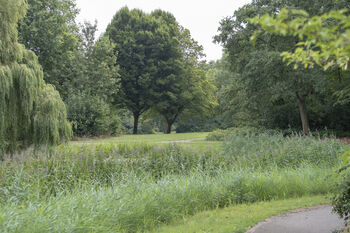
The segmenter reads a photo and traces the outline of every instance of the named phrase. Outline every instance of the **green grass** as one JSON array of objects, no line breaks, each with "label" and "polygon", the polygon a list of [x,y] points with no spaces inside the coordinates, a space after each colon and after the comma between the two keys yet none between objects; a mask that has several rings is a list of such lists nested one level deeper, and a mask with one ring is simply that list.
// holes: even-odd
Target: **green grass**
[{"label": "green grass", "polygon": [[323,196],[315,196],[309,197],[305,196],[305,197],[282,200],[276,200],[265,202],[261,202],[250,204],[245,204],[219,209],[209,211],[205,211],[190,217],[185,217],[184,219],[175,221],[168,225],[164,225],[150,232],[153,233],[200,233],[244,233],[247,229],[268,218],[291,210],[323,204],[328,204],[330,201]]},{"label": "green grass", "polygon": [[[323,140],[315,138],[293,137],[286,138],[274,135],[257,138],[244,135],[225,141],[223,149],[220,143],[201,141],[174,144],[162,143],[164,135],[137,135],[115,143],[109,139],[103,143],[74,143],[47,150],[26,152],[0,162],[0,232],[143,232],[204,211],[249,203],[328,194],[336,180],[334,174],[339,165],[339,156],[347,147],[332,139]],[[177,136],[165,135],[170,140],[177,140],[200,137],[204,134],[186,134]],[[136,139],[151,137],[146,144]]]},{"label": "green grass", "polygon": [[205,132],[201,133],[179,133],[165,134],[159,133],[159,134],[137,135],[124,135],[117,137],[106,138],[100,139],[80,139],[76,141],[73,141],[70,143],[75,144],[112,144],[146,144],[161,143],[169,141],[187,140],[192,139],[201,138],[205,138],[209,134]]},{"label": "green grass", "polygon": [[317,165],[322,164],[328,164],[332,166],[339,164],[339,158],[345,151],[349,150],[350,147],[343,144],[338,140],[334,138],[327,138],[309,137],[297,135],[285,137],[280,133],[273,134],[262,133],[255,135],[231,135],[226,138],[223,146],[225,153],[236,157],[238,163],[244,165],[265,167],[274,164],[279,167],[285,167],[298,166],[304,162]]},{"label": "green grass", "polygon": [[223,143],[219,141],[208,141],[205,140],[201,141],[195,141],[188,143],[175,143],[178,145],[186,149],[192,149],[197,150],[201,152],[208,151],[217,151],[217,153],[222,153]]},{"label": "green grass", "polygon": [[153,229],[162,224],[207,210],[235,205],[243,203],[249,203],[279,199],[325,194],[329,192],[330,185],[334,180],[326,178],[333,170],[308,167],[303,168],[284,170],[271,170],[263,173],[249,170],[222,172],[215,176],[197,173],[186,176],[180,175],[171,175],[158,180],[150,177],[138,178],[130,175],[121,182],[115,183],[110,188],[102,188],[90,185],[78,189],[69,194],[58,193],[44,201],[31,193],[24,193],[32,196],[29,200],[18,203],[14,199],[1,206],[0,217],[0,232],[119,232],[142,232]]}]

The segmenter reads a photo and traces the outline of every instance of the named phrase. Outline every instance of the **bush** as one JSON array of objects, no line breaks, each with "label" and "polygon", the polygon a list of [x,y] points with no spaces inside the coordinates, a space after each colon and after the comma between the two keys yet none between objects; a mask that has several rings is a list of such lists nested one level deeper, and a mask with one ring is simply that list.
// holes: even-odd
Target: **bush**
[{"label": "bush", "polygon": [[228,137],[231,135],[239,136],[254,135],[258,135],[263,133],[266,134],[273,135],[279,132],[280,131],[272,130],[268,130],[263,128],[249,127],[237,127],[233,128],[230,128],[225,130],[219,129],[214,131],[210,133],[209,134],[206,139],[209,141],[223,141]]},{"label": "bush", "polygon": [[121,119],[119,115],[118,111],[114,110],[108,103],[98,96],[94,96],[82,93],[76,93],[68,97],[67,101],[68,108],[68,118],[72,123],[75,136],[92,136],[109,135],[113,135],[120,134],[123,129]]},{"label": "bush", "polygon": [[343,162],[344,166],[339,172],[336,176],[340,177],[339,182],[337,182],[334,186],[334,192],[335,194],[332,199],[333,209],[334,211],[347,220],[349,219],[350,215],[350,172],[348,168],[350,167],[350,151],[347,151],[342,157]]},{"label": "bush", "polygon": [[208,134],[208,137],[207,135],[206,140],[211,141],[224,141],[225,137],[229,134],[229,131],[227,130],[217,129],[219,130],[216,130]]}]

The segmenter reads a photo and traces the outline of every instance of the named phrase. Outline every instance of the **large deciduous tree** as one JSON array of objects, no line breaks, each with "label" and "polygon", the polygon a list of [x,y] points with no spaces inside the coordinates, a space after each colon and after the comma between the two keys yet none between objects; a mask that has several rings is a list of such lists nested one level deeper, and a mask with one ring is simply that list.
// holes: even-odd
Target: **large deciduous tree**
[{"label": "large deciduous tree", "polygon": [[120,91],[117,96],[118,102],[123,105],[133,113],[134,121],[134,126],[133,133],[137,135],[138,122],[140,115],[151,108],[155,110],[164,117],[167,124],[166,133],[170,133],[172,125],[183,111],[187,109],[202,111],[215,102],[210,91],[211,86],[209,81],[205,79],[205,74],[198,69],[198,57],[202,52],[201,48],[191,37],[188,30],[183,29],[176,21],[175,17],[171,14],[160,10],[147,14],[137,9],[131,10],[125,7],[119,10],[108,27],[106,33],[112,42],[116,44],[116,51],[118,54],[118,63],[120,66]]},{"label": "large deciduous tree", "polygon": [[0,151],[3,152],[17,150],[33,144],[37,145],[44,144],[57,144],[71,136],[71,129],[70,125],[66,119],[66,108],[58,93],[53,86],[49,85],[44,82],[42,69],[34,53],[24,48],[24,46],[18,43],[17,23],[25,14],[27,5],[25,0],[1,0],[0,3],[0,105]]},{"label": "large deciduous tree", "polygon": [[189,31],[178,24],[174,16],[169,13],[159,10],[151,13],[157,18],[163,21],[162,25],[167,25],[167,37],[168,35],[169,46],[163,48],[162,54],[166,54],[158,66],[157,81],[155,85],[157,89],[156,96],[157,102],[154,107],[157,112],[162,115],[166,123],[165,133],[171,133],[172,126],[179,117],[185,111],[200,115],[203,115],[209,112],[211,108],[215,105],[216,101],[214,97],[214,86],[206,75],[206,73],[199,68],[199,58],[203,57],[203,49],[191,36]]},{"label": "large deciduous tree", "polygon": [[256,26],[248,22],[248,18],[267,13],[272,14],[276,14],[284,7],[296,9],[303,9],[309,11],[311,15],[317,14],[321,11],[325,12],[347,3],[342,1],[337,2],[331,1],[327,2],[320,0],[307,1],[289,0],[278,1],[276,0],[256,0],[236,11],[233,16],[225,19],[221,22],[220,31],[220,35],[216,36],[216,41],[221,42],[224,46],[229,56],[231,66],[233,71],[239,74],[239,78],[243,84],[250,108],[255,112],[256,118],[263,120],[268,116],[267,112],[274,107],[285,105],[286,101],[293,99],[298,107],[304,133],[308,134],[310,130],[307,107],[307,102],[311,96],[322,92],[321,83],[325,81],[328,74],[317,68],[306,70],[296,70],[285,66],[279,54],[283,51],[292,51],[299,42],[299,38],[293,36],[281,35],[261,34],[257,37],[255,46],[251,45],[250,38],[255,34]]},{"label": "large deciduous tree", "polygon": [[160,61],[159,57],[159,53],[162,46],[166,46],[157,34],[161,33],[159,20],[137,9],[129,10],[126,6],[118,11],[107,28],[106,34],[116,46],[115,50],[118,55],[120,70],[120,90],[116,100],[120,105],[125,107],[133,113],[134,121],[133,133],[137,135],[138,129],[138,124],[141,114],[148,110],[155,103],[154,94],[156,90],[154,84],[156,80],[157,66]]},{"label": "large deciduous tree", "polygon": [[252,38],[253,40],[264,30],[270,33],[281,35],[292,35],[296,36],[301,40],[293,51],[286,51],[282,53],[283,59],[288,61],[287,66],[293,63],[296,70],[300,64],[307,68],[313,68],[316,64],[326,70],[335,69],[337,74],[337,80],[343,81],[343,88],[335,93],[338,98],[338,104],[346,104],[350,102],[350,87],[347,80],[342,79],[349,74],[350,66],[350,16],[348,10],[345,9],[336,11],[332,11],[319,16],[315,16],[311,17],[305,10],[291,10],[283,9],[278,15],[271,15],[267,14],[263,16],[250,19],[252,23],[257,24],[261,27]]},{"label": "large deciduous tree", "polygon": [[73,68],[75,55],[78,47],[78,29],[75,23],[75,18],[78,12],[76,7],[75,0],[28,0],[28,8],[26,16],[19,22],[19,42],[23,44],[37,55],[44,72],[44,80],[49,83],[54,85],[64,99],[67,97],[69,85],[76,75]]},{"label": "large deciduous tree", "polygon": [[[350,69],[350,45],[349,41],[350,35],[350,17],[348,9],[328,12],[320,16],[315,16],[311,17],[305,10],[291,10],[283,9],[278,15],[271,15],[267,14],[261,17],[250,18],[250,22],[260,25],[262,29],[270,33],[282,35],[290,35],[297,36],[301,41],[296,45],[296,49],[292,52],[287,51],[281,54],[285,60],[289,60],[288,64],[295,63],[295,68],[298,68],[298,63],[302,63],[306,69],[308,67],[313,67],[315,63],[326,70],[333,66],[339,67],[344,70]],[[258,29],[252,39],[254,40],[259,33]]]}]

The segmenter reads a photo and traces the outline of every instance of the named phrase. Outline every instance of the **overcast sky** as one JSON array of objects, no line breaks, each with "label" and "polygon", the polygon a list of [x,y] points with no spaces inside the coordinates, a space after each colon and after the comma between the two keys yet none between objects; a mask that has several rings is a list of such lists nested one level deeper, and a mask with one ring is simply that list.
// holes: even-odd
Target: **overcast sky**
[{"label": "overcast sky", "polygon": [[245,4],[251,2],[251,0],[168,0],[76,0],[78,8],[80,8],[80,13],[78,17],[78,22],[83,22],[87,20],[92,22],[96,19],[98,22],[99,33],[104,32],[114,15],[118,10],[124,6],[128,6],[130,9],[139,8],[148,13],[155,9],[161,9],[172,13],[180,24],[191,31],[192,37],[199,42],[199,44],[203,45],[207,60],[213,60],[220,59],[222,54],[222,50],[221,46],[213,43],[213,36],[216,36],[220,20],[227,16],[233,15],[234,11]]}]

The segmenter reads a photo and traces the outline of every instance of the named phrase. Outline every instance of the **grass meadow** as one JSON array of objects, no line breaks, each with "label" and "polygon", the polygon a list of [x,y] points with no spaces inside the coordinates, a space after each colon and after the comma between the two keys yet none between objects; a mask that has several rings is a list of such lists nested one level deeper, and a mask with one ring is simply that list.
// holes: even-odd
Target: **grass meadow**
[{"label": "grass meadow", "polygon": [[[164,143],[164,142],[207,137],[207,133],[186,134],[123,136],[119,138],[100,139],[79,141],[53,148],[27,151],[4,159],[0,164],[0,232],[134,232],[157,231],[182,219],[208,211],[237,207],[247,204],[315,196],[315,204],[322,202],[319,195],[326,196],[331,193],[333,184],[337,182],[335,171],[340,165],[339,156],[350,148],[333,138],[307,137],[295,135],[285,137],[280,134],[241,134],[227,136],[224,141],[195,141],[188,143]],[[237,226],[237,232],[241,232],[248,224]],[[271,211],[271,214],[286,209],[285,207]]]}]

